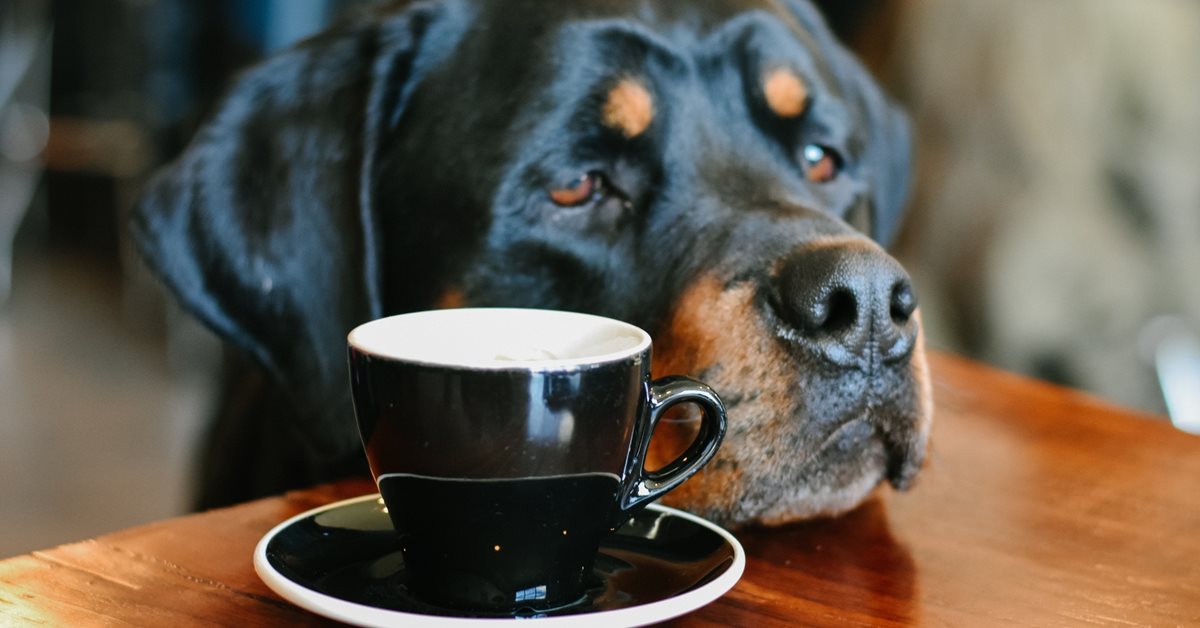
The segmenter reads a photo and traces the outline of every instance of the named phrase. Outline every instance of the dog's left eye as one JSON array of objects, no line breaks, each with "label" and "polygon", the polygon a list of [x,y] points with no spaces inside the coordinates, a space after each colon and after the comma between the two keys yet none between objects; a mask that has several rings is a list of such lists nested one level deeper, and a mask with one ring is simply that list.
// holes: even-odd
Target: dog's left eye
[{"label": "dog's left eye", "polygon": [[805,174],[808,179],[816,183],[824,183],[832,180],[837,177],[841,168],[841,159],[837,152],[830,148],[817,144],[808,144],[803,149],[802,154]]},{"label": "dog's left eye", "polygon": [[573,207],[581,205],[593,199],[603,192],[604,182],[602,175],[593,172],[589,172],[584,174],[569,187],[554,189],[549,192],[550,199],[557,205],[564,207]]}]

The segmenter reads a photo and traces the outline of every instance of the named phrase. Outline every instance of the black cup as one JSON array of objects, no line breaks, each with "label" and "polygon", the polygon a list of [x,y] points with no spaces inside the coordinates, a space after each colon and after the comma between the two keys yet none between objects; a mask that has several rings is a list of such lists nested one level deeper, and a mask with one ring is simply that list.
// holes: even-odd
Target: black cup
[{"label": "black cup", "polygon": [[[509,309],[457,309],[406,314],[366,323],[349,333],[349,361],[355,412],[368,461],[401,542],[410,591],[432,605],[481,615],[534,613],[582,602],[600,541],[635,510],[683,482],[711,459],[725,433],[725,410],[717,395],[706,385],[680,376],[650,381],[651,341],[642,329],[612,319],[567,312]],[[677,460],[654,472],[644,469],[644,459],[656,423],[667,408],[682,401],[699,404],[704,416],[698,438]]]}]

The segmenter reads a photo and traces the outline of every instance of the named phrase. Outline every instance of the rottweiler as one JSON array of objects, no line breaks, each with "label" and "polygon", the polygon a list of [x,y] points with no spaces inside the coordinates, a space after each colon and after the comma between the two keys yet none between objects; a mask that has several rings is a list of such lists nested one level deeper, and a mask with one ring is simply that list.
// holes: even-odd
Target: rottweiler
[{"label": "rottweiler", "polygon": [[[246,356],[254,367],[235,369],[207,449],[202,502],[211,506],[365,470],[350,405],[345,359],[345,333],[359,323],[393,313],[465,305],[549,308],[596,313],[636,323],[655,336],[653,372],[690,374],[716,387],[729,407],[730,427],[723,448],[709,467],[669,496],[669,502],[725,524],[778,523],[851,509],[885,480],[903,490],[922,467],[932,411],[916,298],[906,271],[880,247],[896,230],[907,194],[911,147],[907,119],[834,36],[807,0],[447,0],[391,3],[367,10],[245,72],[185,152],[151,181],[133,217],[132,234],[144,258],[188,310]],[[667,461],[690,440],[696,421],[684,411],[659,426],[653,455]]]}]

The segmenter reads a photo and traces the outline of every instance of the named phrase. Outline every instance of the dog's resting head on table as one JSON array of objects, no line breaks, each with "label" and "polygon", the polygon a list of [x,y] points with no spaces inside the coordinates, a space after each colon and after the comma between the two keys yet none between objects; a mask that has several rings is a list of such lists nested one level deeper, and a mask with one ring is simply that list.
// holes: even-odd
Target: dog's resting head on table
[{"label": "dog's resting head on table", "polygon": [[[361,455],[350,414],[344,359],[345,333],[356,324],[386,314],[448,306],[517,306],[587,311],[635,322],[655,335],[654,372],[691,374],[715,386],[729,405],[730,427],[723,449],[709,467],[670,496],[669,501],[724,523],[775,523],[852,508],[883,480],[906,488],[922,464],[931,411],[918,316],[907,274],[880,247],[897,225],[906,194],[909,145],[907,122],[830,33],[814,10],[800,1],[708,0],[703,2],[483,0],[397,4],[357,17],[248,71],[187,151],[152,182],[134,220],[135,237],[145,257],[190,311],[257,360],[292,402],[291,430],[314,465]],[[679,415],[661,426],[654,447],[664,461],[689,438],[694,421]]]}]

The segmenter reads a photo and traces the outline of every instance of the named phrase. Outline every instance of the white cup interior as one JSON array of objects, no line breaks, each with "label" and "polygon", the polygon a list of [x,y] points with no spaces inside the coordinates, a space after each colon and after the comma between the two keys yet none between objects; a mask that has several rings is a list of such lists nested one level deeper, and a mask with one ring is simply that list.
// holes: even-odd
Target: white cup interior
[{"label": "white cup interior", "polygon": [[638,327],[617,320],[586,314],[547,310],[496,308],[465,308],[419,312],[388,317],[363,324],[351,331],[348,337],[348,344],[362,352],[390,359],[456,367],[489,369],[512,368],[568,368],[575,365],[602,363],[625,358],[643,351],[652,344],[649,335]]}]

